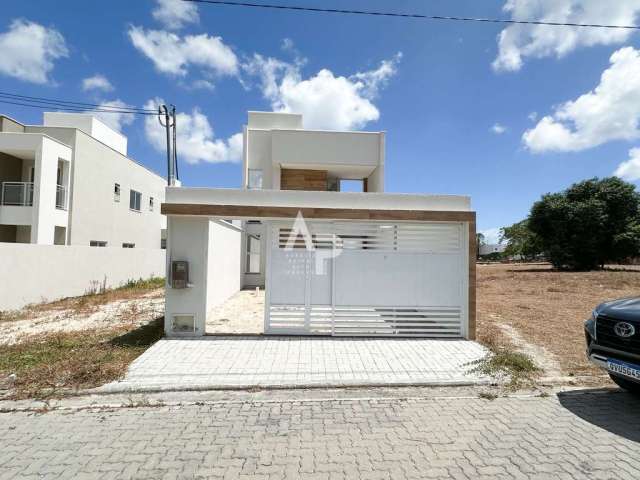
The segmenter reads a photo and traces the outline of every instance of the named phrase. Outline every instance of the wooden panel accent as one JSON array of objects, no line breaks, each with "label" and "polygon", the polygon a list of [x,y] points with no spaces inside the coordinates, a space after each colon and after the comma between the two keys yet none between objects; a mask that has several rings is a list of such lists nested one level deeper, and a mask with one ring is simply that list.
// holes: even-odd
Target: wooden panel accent
[{"label": "wooden panel accent", "polygon": [[445,221],[468,222],[475,221],[475,212],[469,211],[439,211],[405,210],[359,209],[325,208],[295,207],[261,206],[227,205],[162,203],[160,212],[165,215],[207,216],[225,218],[295,218],[300,212],[305,218],[313,219],[377,220],[382,221],[392,220],[401,221]]},{"label": "wooden panel accent", "polygon": [[318,191],[327,191],[327,171],[319,170],[297,169],[283,169],[281,171],[281,190],[295,190]]},{"label": "wooden panel accent", "polygon": [[469,236],[468,244],[469,243],[468,261],[469,265],[468,280],[468,340],[476,340],[476,328],[477,324],[476,319],[476,288],[477,284],[476,275],[476,261],[477,257],[476,252],[477,245],[476,234],[476,229],[475,212],[474,217],[468,224]]}]

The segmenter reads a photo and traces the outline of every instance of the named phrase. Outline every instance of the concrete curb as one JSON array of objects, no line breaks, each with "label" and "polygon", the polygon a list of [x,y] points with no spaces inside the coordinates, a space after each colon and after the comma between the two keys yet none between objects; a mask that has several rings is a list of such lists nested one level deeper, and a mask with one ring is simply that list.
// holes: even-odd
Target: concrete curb
[{"label": "concrete curb", "polygon": [[231,391],[274,390],[324,389],[370,388],[417,387],[458,387],[485,386],[495,384],[492,379],[478,379],[476,380],[466,380],[410,382],[359,382],[325,383],[265,384],[260,383],[254,384],[231,384],[227,385],[213,384],[167,385],[128,385],[124,382],[108,384],[97,388],[85,391],[86,394],[108,394],[141,393],[183,392],[194,391],[222,391],[227,390]]}]

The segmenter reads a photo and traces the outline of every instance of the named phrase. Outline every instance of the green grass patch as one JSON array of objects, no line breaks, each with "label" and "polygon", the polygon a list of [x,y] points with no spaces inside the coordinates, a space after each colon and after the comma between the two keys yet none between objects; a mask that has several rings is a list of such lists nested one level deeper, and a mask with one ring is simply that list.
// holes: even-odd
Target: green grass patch
[{"label": "green grass patch", "polygon": [[153,277],[146,279],[130,280],[123,285],[113,290],[119,291],[126,290],[149,290],[161,288],[165,286],[165,277]]},{"label": "green grass patch", "polygon": [[471,369],[471,372],[493,377],[497,377],[504,376],[509,378],[508,388],[515,389],[534,383],[535,378],[540,372],[540,370],[529,356],[523,353],[514,351],[508,348],[501,347],[493,349],[491,353],[481,359],[470,364],[475,366]]}]

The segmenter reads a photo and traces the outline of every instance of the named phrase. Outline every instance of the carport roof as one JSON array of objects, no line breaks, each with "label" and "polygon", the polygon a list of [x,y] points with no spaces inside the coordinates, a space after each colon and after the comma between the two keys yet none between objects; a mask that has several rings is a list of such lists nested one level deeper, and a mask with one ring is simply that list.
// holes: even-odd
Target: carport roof
[{"label": "carport roof", "polygon": [[295,218],[299,212],[306,218],[327,219],[421,221],[475,221],[475,213],[470,208],[469,196],[339,192],[263,190],[222,189],[167,187],[166,194],[166,202],[161,205],[161,212],[166,215],[205,216],[219,218],[261,218],[266,219]]}]

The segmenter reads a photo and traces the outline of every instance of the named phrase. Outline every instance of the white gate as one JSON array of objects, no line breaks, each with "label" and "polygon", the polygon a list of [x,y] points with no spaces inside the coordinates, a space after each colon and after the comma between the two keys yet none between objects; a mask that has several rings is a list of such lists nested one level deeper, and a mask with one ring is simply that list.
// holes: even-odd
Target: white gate
[{"label": "white gate", "polygon": [[465,224],[452,222],[399,223],[361,222],[307,222],[312,250],[307,249],[302,235],[291,241],[292,223],[273,223],[268,228],[267,277],[265,315],[265,333],[272,334],[397,336],[460,337],[467,335],[468,249]]}]

